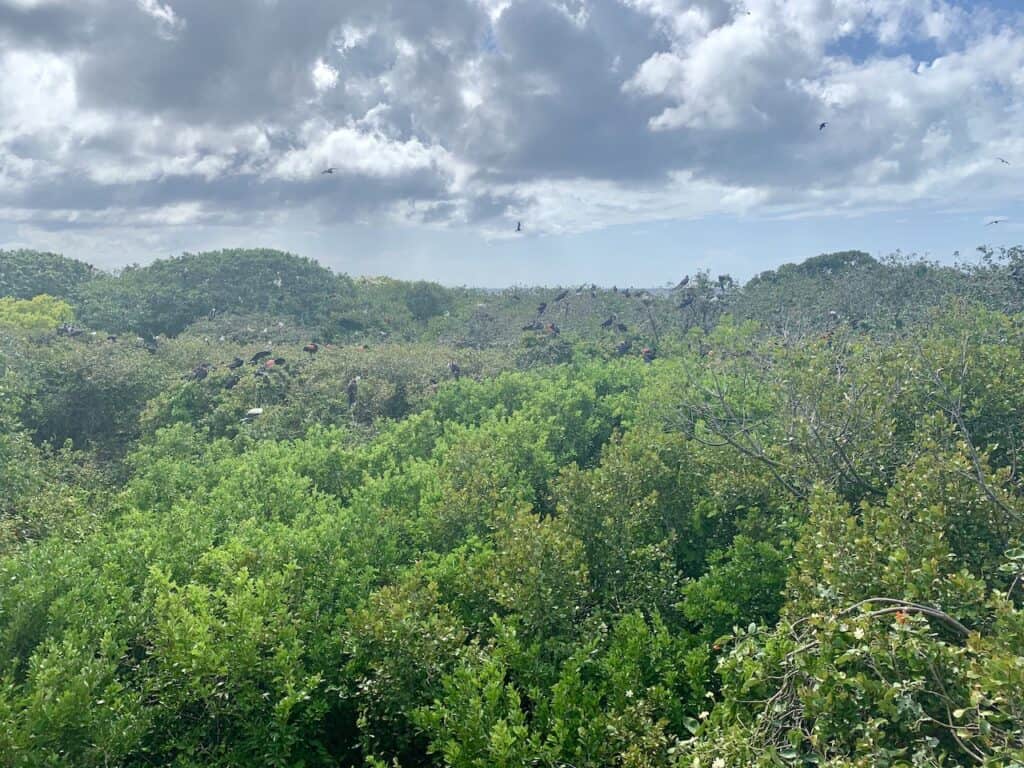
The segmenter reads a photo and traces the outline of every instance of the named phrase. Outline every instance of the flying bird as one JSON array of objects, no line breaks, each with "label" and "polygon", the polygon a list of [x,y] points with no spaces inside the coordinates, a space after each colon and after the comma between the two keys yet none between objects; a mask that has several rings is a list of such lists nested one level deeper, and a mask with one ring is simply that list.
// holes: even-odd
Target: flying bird
[{"label": "flying bird", "polygon": [[516,233],[521,233],[522,231],[522,226],[521,221],[517,223]]},{"label": "flying bird", "polygon": [[819,125],[819,132],[825,129],[829,124],[826,120],[825,122],[821,122]]},{"label": "flying bird", "polygon": [[1001,162],[1001,163],[1009,166],[1011,163],[1005,159],[1001,157],[1000,157],[995,158]]},{"label": "flying bird", "polygon": [[328,167],[328,168],[322,171],[320,175],[333,175],[335,172],[336,168],[334,167]]},{"label": "flying bird", "polygon": [[1007,221],[1007,219],[1003,218],[1000,218],[989,221],[986,225],[986,226],[990,226],[998,224]]}]

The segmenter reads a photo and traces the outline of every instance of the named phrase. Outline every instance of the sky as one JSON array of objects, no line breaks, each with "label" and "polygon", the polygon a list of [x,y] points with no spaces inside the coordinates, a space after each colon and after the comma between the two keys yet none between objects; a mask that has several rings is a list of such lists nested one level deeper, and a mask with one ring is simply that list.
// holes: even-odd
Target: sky
[{"label": "sky", "polygon": [[232,247],[274,247],[312,257],[338,271],[494,287],[516,283],[661,284],[700,269],[746,278],[785,262],[837,250],[917,253],[937,260],[972,259],[976,246],[1024,244],[1024,6],[1016,0],[267,0],[0,0],[0,247],[56,251],[108,269],[181,253]]}]

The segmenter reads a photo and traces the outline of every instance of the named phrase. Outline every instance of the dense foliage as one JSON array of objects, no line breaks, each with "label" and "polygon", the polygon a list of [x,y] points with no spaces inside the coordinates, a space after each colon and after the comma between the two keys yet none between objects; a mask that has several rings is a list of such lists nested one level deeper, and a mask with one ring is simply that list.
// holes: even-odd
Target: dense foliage
[{"label": "dense foliage", "polygon": [[1019,468],[1024,452],[1024,328],[1019,251],[990,253],[969,269],[838,253],[761,276],[746,286],[700,273],[672,290],[542,289],[489,292],[337,277],[312,263],[268,252],[190,256],[95,279],[79,292],[62,294],[85,327],[75,334],[8,324],[0,333],[0,764],[14,766],[610,766],[636,767],[1021,765],[1024,761],[1024,509]]}]

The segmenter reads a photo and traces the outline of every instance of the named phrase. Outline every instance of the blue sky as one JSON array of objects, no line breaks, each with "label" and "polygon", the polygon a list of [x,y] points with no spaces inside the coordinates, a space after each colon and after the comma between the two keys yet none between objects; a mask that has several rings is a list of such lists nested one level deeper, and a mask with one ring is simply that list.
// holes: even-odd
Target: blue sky
[{"label": "blue sky", "polygon": [[745,0],[692,0],[397,0],[293,0],[288,4],[223,0],[0,0],[0,248],[30,247],[61,252],[109,268],[177,253],[225,247],[276,247],[314,257],[339,271],[492,286],[522,283],[660,284],[701,268],[747,278],[764,269],[827,251],[914,252],[950,262],[954,251],[973,259],[975,246],[1024,244],[1024,98],[1024,24],[1019,6],[1009,0]]}]

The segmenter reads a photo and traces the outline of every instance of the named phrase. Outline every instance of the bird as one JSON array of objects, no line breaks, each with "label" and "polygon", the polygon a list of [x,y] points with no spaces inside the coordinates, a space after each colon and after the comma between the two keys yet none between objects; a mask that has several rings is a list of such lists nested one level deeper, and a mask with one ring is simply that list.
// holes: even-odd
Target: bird
[{"label": "bird", "polygon": [[998,218],[990,221],[986,224],[986,226],[990,226],[1001,223],[1006,221],[1008,219],[1002,218]]},{"label": "bird", "polygon": [[534,331],[539,330],[543,327],[541,323],[536,320],[522,327],[522,331]]},{"label": "bird", "polygon": [[1011,163],[1005,159],[1001,157],[997,157],[996,159],[1000,161],[1003,164],[1007,165],[1011,165]]},{"label": "bird", "polygon": [[461,369],[459,365],[454,361],[449,361],[447,367],[453,378],[457,380],[461,377]]},{"label": "bird", "polygon": [[615,321],[614,316],[608,318],[600,324],[602,328],[606,329],[611,327]]},{"label": "bird", "polygon": [[616,330],[622,333],[628,332],[628,328],[625,323],[620,322],[615,325]]},{"label": "bird", "polygon": [[307,353],[311,356],[315,354],[319,351],[319,346],[316,342],[311,342],[303,347],[303,351]]},{"label": "bird", "polygon": [[227,366],[229,370],[236,370],[244,365],[244,360],[236,356]]},{"label": "bird", "polygon": [[556,324],[552,323],[548,323],[545,330],[549,334],[554,336],[558,336],[560,334],[560,330]]},{"label": "bird", "polygon": [[116,342],[118,338],[116,335],[111,334],[107,336],[107,341],[110,342]]},{"label": "bird", "polygon": [[190,380],[201,381],[208,377],[209,369],[208,364],[201,364],[192,369],[188,377]]},{"label": "bird", "polygon": [[819,127],[819,132],[825,129],[829,124],[827,121],[824,121],[819,124],[818,129]]},{"label": "bird", "polygon": [[333,175],[335,172],[336,168],[334,167],[329,167],[327,168],[321,172],[321,175]]},{"label": "bird", "polygon": [[356,376],[348,382],[346,389],[349,407],[354,406],[357,400],[359,376]]},{"label": "bird", "polygon": [[628,289],[623,289],[622,293],[625,298],[631,298],[632,296],[630,289],[626,288]]},{"label": "bird", "polygon": [[522,226],[521,221],[517,223],[516,233],[521,233],[522,231]]},{"label": "bird", "polygon": [[542,302],[538,305],[537,309],[538,315],[542,315],[545,311],[547,307],[548,306],[546,302]]},{"label": "bird", "polygon": [[679,290],[686,287],[689,283],[690,279],[689,275],[687,275],[677,284],[676,289]]},{"label": "bird", "polygon": [[688,296],[682,300],[678,306],[679,309],[685,309],[694,303],[696,297],[692,296]]},{"label": "bird", "polygon": [[255,364],[264,359],[268,357],[272,354],[270,350],[265,350],[254,354],[250,360],[250,363]]},{"label": "bird", "polygon": [[568,296],[569,290],[563,290],[555,296],[553,301],[556,303],[562,300]]},{"label": "bird", "polygon": [[644,362],[648,364],[652,362],[655,356],[654,351],[647,347],[643,347],[641,355]]},{"label": "bird", "polygon": [[225,379],[223,386],[224,389],[231,390],[239,383],[240,379],[237,375],[231,375]]}]

